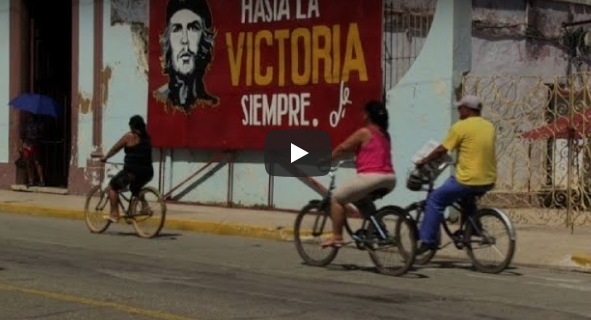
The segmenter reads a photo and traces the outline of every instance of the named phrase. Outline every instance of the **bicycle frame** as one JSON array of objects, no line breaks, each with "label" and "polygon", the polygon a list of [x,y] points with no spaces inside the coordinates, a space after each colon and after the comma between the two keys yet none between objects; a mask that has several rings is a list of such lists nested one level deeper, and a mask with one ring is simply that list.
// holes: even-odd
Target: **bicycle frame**
[{"label": "bicycle frame", "polygon": [[[371,222],[379,233],[381,240],[387,239],[387,235],[386,232],[378,222],[375,217],[376,209],[373,205],[373,201],[370,201],[372,205],[371,213],[364,210],[360,209],[353,203],[349,203],[350,209],[345,207],[345,221],[344,226],[348,234],[358,243],[366,243],[366,241],[355,234],[348,223],[347,211],[351,209],[356,211],[352,213],[359,213],[363,218],[361,228],[360,230],[367,230],[367,224]],[[331,210],[330,211],[332,192],[336,186],[335,179],[336,181],[336,175],[335,173],[343,164],[353,162],[353,160],[342,160],[329,170],[330,182],[327,192],[321,201],[322,201],[321,208],[326,209],[330,216]],[[361,200],[356,203],[359,203],[364,200]]]},{"label": "bicycle frame", "polygon": [[[474,220],[460,205],[458,200],[453,203],[449,206],[455,209],[459,212],[460,222],[457,232],[465,229],[465,225],[469,222],[476,231],[481,235],[481,233]],[[416,222],[420,221],[421,216],[425,210],[427,200],[422,200],[410,204],[410,205],[403,209],[407,212],[416,211],[418,215],[414,219]],[[450,229],[446,219],[443,219],[441,223],[445,232],[459,250],[460,249],[459,245],[466,244],[462,236],[456,236]],[[434,189],[434,179],[431,179],[428,186],[426,199],[427,199]],[[448,162],[444,162],[437,168],[440,172],[453,163]],[[479,195],[474,195],[474,200],[477,206]]]},{"label": "bicycle frame", "polygon": [[[128,198],[125,194],[125,191],[118,191],[119,198],[118,203],[121,209],[125,216],[129,216],[132,201],[133,201],[135,196],[132,193]],[[111,165],[111,168],[106,170],[106,174],[100,183],[105,191],[109,186],[109,180],[117,174],[115,173],[119,171],[115,169],[123,165],[123,163],[108,162],[108,161],[104,163]],[[104,194],[107,195],[108,201],[111,201],[106,193]],[[123,204],[125,200],[126,204]]]}]

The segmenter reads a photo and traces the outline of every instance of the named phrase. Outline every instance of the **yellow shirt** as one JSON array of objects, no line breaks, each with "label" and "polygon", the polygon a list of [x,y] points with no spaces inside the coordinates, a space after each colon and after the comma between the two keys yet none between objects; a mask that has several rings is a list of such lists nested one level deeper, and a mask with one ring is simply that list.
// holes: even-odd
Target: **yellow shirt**
[{"label": "yellow shirt", "polygon": [[452,126],[442,145],[449,151],[457,149],[458,153],[458,160],[456,166],[456,180],[461,183],[466,185],[477,186],[492,184],[496,182],[497,173],[496,172],[495,129],[492,123],[479,116],[467,118],[459,121]]}]

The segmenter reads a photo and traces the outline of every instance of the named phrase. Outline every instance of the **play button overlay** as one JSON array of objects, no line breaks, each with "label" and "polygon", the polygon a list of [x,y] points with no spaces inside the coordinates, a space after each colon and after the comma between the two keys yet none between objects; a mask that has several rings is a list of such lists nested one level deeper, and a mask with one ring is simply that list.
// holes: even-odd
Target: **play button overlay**
[{"label": "play button overlay", "polygon": [[265,139],[264,154],[265,169],[269,175],[281,177],[306,177],[323,176],[328,173],[329,167],[325,165],[319,166],[320,159],[330,159],[332,151],[332,144],[330,135],[327,131],[311,129],[287,129],[285,130],[273,130],[268,132]]},{"label": "play button overlay", "polygon": [[291,144],[291,163],[292,163],[305,156],[309,153],[308,152],[304,150],[293,144]]}]

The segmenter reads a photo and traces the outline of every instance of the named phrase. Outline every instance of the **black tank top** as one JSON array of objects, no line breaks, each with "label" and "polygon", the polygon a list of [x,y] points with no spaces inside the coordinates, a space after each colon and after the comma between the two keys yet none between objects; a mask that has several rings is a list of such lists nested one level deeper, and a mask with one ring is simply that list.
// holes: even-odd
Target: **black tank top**
[{"label": "black tank top", "polygon": [[146,138],[142,138],[140,135],[140,142],[133,146],[124,148],[125,153],[124,164],[124,170],[131,172],[139,172],[147,170],[152,171],[152,148],[150,140]]}]

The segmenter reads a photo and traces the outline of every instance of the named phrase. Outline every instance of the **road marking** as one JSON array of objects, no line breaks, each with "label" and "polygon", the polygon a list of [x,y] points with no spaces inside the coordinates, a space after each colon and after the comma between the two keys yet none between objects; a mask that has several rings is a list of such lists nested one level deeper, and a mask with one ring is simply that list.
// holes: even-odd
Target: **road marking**
[{"label": "road marking", "polygon": [[108,302],[74,296],[53,292],[44,291],[28,288],[12,285],[0,282],[0,290],[5,291],[13,291],[31,295],[35,295],[56,300],[65,301],[74,303],[106,308],[114,309],[128,313],[142,315],[164,320],[200,320],[200,319],[184,317],[159,311],[134,307],[112,302]]}]

